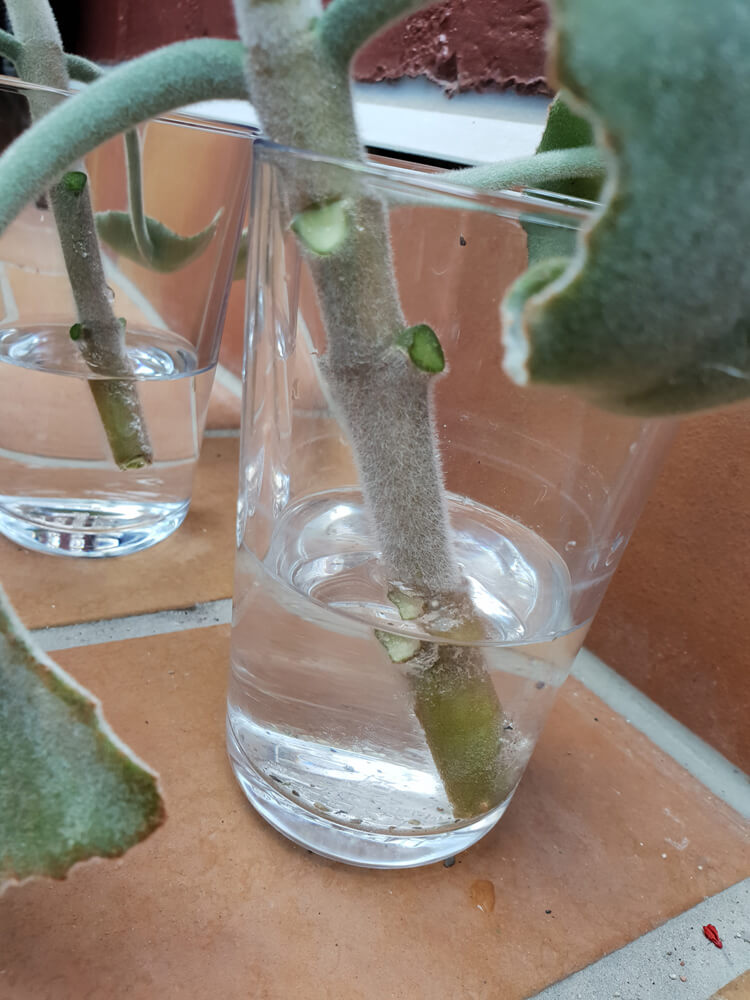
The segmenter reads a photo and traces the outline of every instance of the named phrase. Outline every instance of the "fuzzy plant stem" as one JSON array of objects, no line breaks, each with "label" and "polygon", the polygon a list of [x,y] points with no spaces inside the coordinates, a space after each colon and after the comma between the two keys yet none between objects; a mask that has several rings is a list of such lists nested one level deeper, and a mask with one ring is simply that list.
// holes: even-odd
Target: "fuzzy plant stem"
[{"label": "fuzzy plant stem", "polygon": [[[147,224],[143,195],[141,144],[137,129],[128,129],[124,134],[128,188],[128,206],[132,231],[136,246],[144,261],[151,262],[154,258],[154,248]],[[103,71],[97,64],[78,56],[66,54],[65,58],[68,75],[73,79],[86,83],[93,83],[103,75]]]},{"label": "fuzzy plant stem", "polygon": [[[78,163],[50,189],[50,198],[78,316],[79,348],[94,377],[88,380],[115,462],[122,469],[138,468],[150,463],[153,456],[129,359],[125,348],[124,331],[113,311],[95,230],[93,211],[82,164]],[[57,24],[46,0],[7,0],[8,13],[20,48],[16,65],[23,80],[66,91],[70,85]],[[47,95],[29,94],[32,119],[44,115],[54,101]]]},{"label": "fuzzy plant stem", "polygon": [[452,183],[488,192],[499,191],[508,187],[540,187],[565,180],[573,175],[577,178],[599,179],[605,176],[605,161],[600,151],[591,145],[568,149],[539,152],[535,156],[455,170],[443,176]]},{"label": "fuzzy plant stem", "polygon": [[[351,191],[347,204],[348,222],[344,243],[329,255],[311,258],[311,267],[328,336],[328,348],[320,367],[349,432],[371,520],[391,582],[454,604],[461,599],[462,583],[452,546],[433,418],[432,376],[418,369],[397,346],[397,337],[407,326],[401,308],[393,269],[387,215],[380,200]],[[335,0],[318,22],[316,0],[234,0],[239,30],[248,52],[247,72],[254,105],[270,137],[279,143],[350,160],[365,161],[354,123],[348,72],[350,58],[360,41],[391,19],[422,4],[380,0],[372,5]],[[424,643],[406,665],[413,692],[416,713],[457,818],[477,816],[502,800],[508,792],[499,770],[503,713],[480,653],[471,647]],[[346,179],[330,169],[302,163],[287,178],[291,213],[305,211],[345,195]]]}]

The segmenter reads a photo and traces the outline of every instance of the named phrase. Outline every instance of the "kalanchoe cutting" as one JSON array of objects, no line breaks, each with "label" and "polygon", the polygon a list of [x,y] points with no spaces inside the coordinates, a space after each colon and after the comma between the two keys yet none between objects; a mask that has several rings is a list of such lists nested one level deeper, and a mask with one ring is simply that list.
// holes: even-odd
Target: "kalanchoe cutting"
[{"label": "kalanchoe cutting", "polygon": [[[634,414],[689,412],[750,396],[750,277],[740,248],[750,223],[749,134],[744,117],[750,98],[750,10],[745,0],[693,4],[687,18],[682,0],[552,0],[554,69],[566,99],[555,106],[538,156],[449,175],[451,182],[488,190],[510,185],[555,187],[574,181],[577,195],[601,194],[602,201],[582,238],[553,247],[527,226],[535,268],[521,277],[504,302],[505,368],[513,379],[567,386],[604,406]],[[88,191],[54,183],[77,156],[151,116],[203,98],[251,95],[270,138],[327,156],[364,162],[349,94],[348,65],[359,46],[393,19],[425,5],[423,0],[335,0],[321,13],[318,0],[234,0],[241,42],[202,39],[171,46],[116,69],[59,107],[36,107],[37,123],[0,157],[0,227],[5,227],[30,200],[49,186],[82,326],[106,332],[115,377],[129,373],[118,366],[119,324],[99,307],[96,273],[80,270],[74,241],[95,240]],[[465,596],[445,509],[440,456],[433,431],[432,374],[444,367],[438,333],[403,312],[392,272],[387,210],[379,198],[317,186],[312,174],[292,191],[289,222],[309,254],[329,343],[320,367],[349,432],[392,591],[462,607]],[[415,711],[457,817],[474,817],[506,798],[512,783],[501,764],[506,721],[480,651],[457,643],[475,639],[478,623],[469,617],[442,644],[379,634],[390,658],[406,664]],[[25,78],[65,89],[67,65],[45,0],[8,0],[17,39],[0,38]],[[126,440],[109,440],[123,468],[150,461],[150,449],[142,421],[131,419],[138,401],[94,386],[104,426],[131,428]],[[100,223],[126,235],[122,250],[154,264],[160,237],[166,245],[176,234],[160,233],[131,197],[131,229],[118,216]],[[419,603],[390,597],[405,620],[420,621]],[[25,64],[24,41],[35,31],[41,62]],[[725,65],[733,67],[732,87],[726,86]],[[90,337],[77,338],[82,353]]]}]

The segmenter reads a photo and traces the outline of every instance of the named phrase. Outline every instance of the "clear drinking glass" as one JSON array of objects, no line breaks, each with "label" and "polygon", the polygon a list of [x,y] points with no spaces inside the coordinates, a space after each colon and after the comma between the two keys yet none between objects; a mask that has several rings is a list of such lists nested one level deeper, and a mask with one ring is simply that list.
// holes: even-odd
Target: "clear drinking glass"
[{"label": "clear drinking glass", "polygon": [[[131,374],[116,380],[105,363],[91,368],[70,332],[78,317],[48,195],[40,194],[0,236],[0,531],[18,544],[44,552],[86,557],[120,555],[148,547],[175,531],[187,513],[240,233],[246,207],[251,149],[248,132],[176,115],[140,126],[145,213],[178,235],[191,236],[214,224],[203,245],[184,266],[160,272],[100,239],[104,270],[113,312],[121,324]],[[137,399],[154,459],[140,468],[120,468],[115,461],[96,406],[117,384]],[[87,185],[96,213],[128,208],[125,146],[120,136],[86,156]],[[29,123],[28,95],[55,93],[0,77],[0,145],[7,146]]]},{"label": "clear drinking glass", "polygon": [[[564,239],[588,217],[585,204],[519,191],[491,197],[452,187],[427,173],[388,167],[345,164],[257,142],[254,155],[245,384],[230,688],[228,702],[228,747],[235,774],[252,804],[276,829],[319,854],[354,864],[390,869],[443,860],[475,842],[502,817],[629,538],[672,430],[671,422],[612,417],[556,390],[518,388],[503,375],[499,308],[505,291],[526,266],[526,235],[520,221],[555,228]],[[347,424],[323,376],[329,345],[314,280],[319,260],[303,250],[288,221],[300,185],[310,183],[386,205],[396,279],[407,324],[430,324],[444,348],[448,367],[433,380],[434,428],[439,444],[454,551],[463,576],[472,629],[456,630],[442,622],[445,608],[421,604],[419,617],[402,616],[379,551],[378,526],[368,513]],[[474,796],[474,753],[492,770],[492,795]],[[428,651],[433,667],[418,657],[393,663],[385,649]]]}]

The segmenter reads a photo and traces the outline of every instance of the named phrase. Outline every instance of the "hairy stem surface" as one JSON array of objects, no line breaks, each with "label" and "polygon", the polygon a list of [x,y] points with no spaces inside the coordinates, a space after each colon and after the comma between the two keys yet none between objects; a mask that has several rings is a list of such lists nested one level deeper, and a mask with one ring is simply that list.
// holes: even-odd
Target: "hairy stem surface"
[{"label": "hairy stem surface", "polygon": [[[417,369],[396,345],[396,337],[407,326],[400,304],[392,262],[386,207],[375,197],[348,190],[345,176],[325,165],[303,162],[284,178],[291,215],[347,196],[349,219],[345,238],[335,253],[310,259],[329,344],[321,368],[349,432],[372,524],[390,578],[433,598],[455,601],[462,584],[454,555],[444,497],[440,458],[433,426],[431,376]],[[277,142],[363,163],[365,155],[356,134],[348,80],[349,47],[334,44],[338,27],[331,14],[336,7],[348,20],[351,37],[365,37],[388,20],[422,4],[382,0],[371,7],[336,1],[317,23],[318,5],[312,0],[234,0],[240,33],[248,51],[247,71],[253,100],[269,135]],[[508,793],[498,775],[503,713],[480,653],[471,647],[428,644],[407,664],[417,714],[456,817],[472,817],[492,808]],[[367,25],[360,33],[354,22],[359,14]]]},{"label": "hairy stem surface", "polygon": [[[78,342],[83,357],[95,377],[88,381],[105,431],[114,460],[120,468],[137,468],[151,462],[152,453],[130,362],[125,349],[124,333],[112,309],[94,224],[93,213],[82,164],[75,164],[75,173],[83,176],[83,187],[72,190],[65,177],[51,188],[50,197],[82,332]],[[19,72],[27,81],[65,90],[69,85],[66,61],[54,17],[45,0],[8,0],[8,10],[16,37],[21,44],[18,60]],[[48,95],[29,95],[32,119],[42,116],[56,102]]]}]

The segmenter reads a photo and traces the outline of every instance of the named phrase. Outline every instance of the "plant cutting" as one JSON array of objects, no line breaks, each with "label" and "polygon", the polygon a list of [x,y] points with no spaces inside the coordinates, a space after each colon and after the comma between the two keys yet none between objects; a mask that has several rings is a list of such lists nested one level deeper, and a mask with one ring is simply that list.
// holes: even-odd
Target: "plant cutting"
[{"label": "plant cutting", "polygon": [[[71,165],[46,195],[31,203],[4,240],[2,265],[11,297],[5,296],[0,353],[2,377],[0,531],[23,546],[85,558],[125,554],[154,544],[175,530],[187,511],[218,340],[246,183],[240,140],[215,129],[191,130],[179,123],[162,121],[124,134],[126,179],[120,177],[121,144],[116,142]],[[102,72],[87,60],[63,54],[53,16],[45,1],[9,6],[16,35],[0,34],[0,49],[32,86],[5,84],[4,101],[37,120],[66,98],[57,91],[68,87],[69,79],[95,80]],[[180,167],[187,148],[198,160],[210,153],[239,167],[233,177],[221,169],[211,193],[198,203],[192,179]],[[11,415],[28,396],[37,396],[38,408],[20,436]],[[182,235],[146,213],[146,204],[181,227]],[[164,184],[165,172],[174,171],[174,185]],[[158,428],[149,426],[158,409]],[[143,170],[142,142],[149,169]],[[128,210],[119,210],[125,195]]]},{"label": "plant cutting", "polygon": [[[326,336],[318,367],[333,409],[348,435],[383,571],[385,597],[400,620],[377,632],[386,669],[402,669],[411,690],[412,704],[456,824],[482,819],[507,801],[515,779],[502,764],[508,720],[481,648],[484,627],[457,559],[435,426],[435,393],[443,374],[447,333],[417,317],[407,321],[394,273],[385,197],[325,159],[364,164],[364,153],[355,132],[348,83],[348,66],[360,45],[391,20],[423,5],[394,0],[336,0],[324,11],[308,0],[236,0],[240,44],[213,40],[179,43],[122,66],[49,113],[0,157],[0,223],[6,225],[27,201],[66,170],[71,158],[154,114],[192,100],[249,94],[272,140],[316,154],[277,170],[283,188],[278,217],[297,240],[313,281]],[[749,211],[741,179],[745,140],[737,92],[729,96],[717,68],[716,47],[738,64],[736,87],[750,92],[750,75],[741,70],[750,21],[738,0],[723,0],[685,22],[677,0],[600,5],[596,0],[557,0],[553,7],[554,72],[563,94],[554,106],[540,153],[527,160],[450,173],[449,182],[476,191],[604,180],[599,203],[582,224],[571,251],[569,233],[554,239],[537,217],[525,220],[533,266],[508,290],[503,306],[504,368],[514,381],[565,386],[609,410],[641,417],[687,412],[744,399],[749,392],[748,286],[734,247]],[[729,197],[709,159],[720,149],[739,181]],[[699,137],[692,126],[696,106],[706,110]],[[596,144],[580,144],[590,127]]]}]

